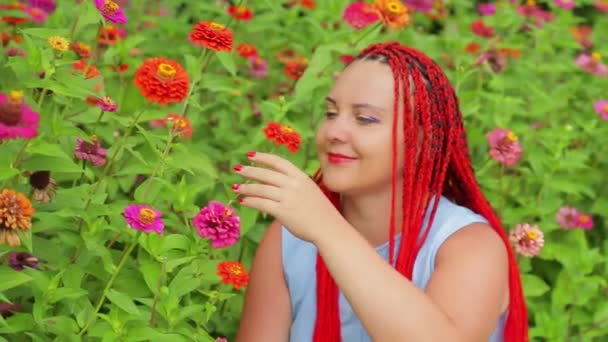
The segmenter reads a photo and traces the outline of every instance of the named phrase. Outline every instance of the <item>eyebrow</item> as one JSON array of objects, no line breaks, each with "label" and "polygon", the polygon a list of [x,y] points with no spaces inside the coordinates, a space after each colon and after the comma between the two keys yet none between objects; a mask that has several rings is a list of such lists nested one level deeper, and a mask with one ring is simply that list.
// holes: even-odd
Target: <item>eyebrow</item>
[{"label": "eyebrow", "polygon": [[[380,107],[376,106],[366,103],[355,103],[351,105],[354,108],[368,108],[378,110],[384,112],[384,109]],[[326,97],[326,101],[329,102],[334,105],[337,105],[337,102],[333,99],[330,97]]]}]

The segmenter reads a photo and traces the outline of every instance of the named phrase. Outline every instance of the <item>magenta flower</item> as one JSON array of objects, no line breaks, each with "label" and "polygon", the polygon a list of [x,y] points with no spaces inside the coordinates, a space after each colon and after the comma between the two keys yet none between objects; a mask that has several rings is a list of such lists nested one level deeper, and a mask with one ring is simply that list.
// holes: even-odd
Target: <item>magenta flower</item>
[{"label": "magenta flower", "polygon": [[124,210],[123,215],[127,223],[132,229],[145,232],[146,233],[155,232],[159,235],[163,234],[165,224],[162,218],[162,213],[159,211],[147,205],[131,204]]},{"label": "magenta flower", "polygon": [[17,271],[22,271],[25,267],[36,268],[40,261],[41,260],[37,258],[28,253],[24,252],[12,252],[10,255],[9,266]]},{"label": "magenta flower", "polygon": [[507,62],[507,58],[505,55],[494,49],[490,50],[482,54],[474,61],[473,66],[478,66],[486,62],[487,62],[490,67],[494,73],[498,73],[502,72],[506,68]]},{"label": "magenta flower", "polygon": [[216,338],[215,342],[227,342],[229,341],[225,338],[223,337],[219,337],[217,338]]},{"label": "magenta flower", "polygon": [[23,92],[19,91],[12,91],[7,95],[0,92],[0,140],[4,140],[20,138],[29,139],[36,137],[38,133],[39,119],[39,114],[35,112],[23,102]]},{"label": "magenta flower", "polygon": [[268,70],[268,66],[267,61],[258,56],[252,56],[248,58],[248,59],[250,63],[249,72],[251,76],[257,79],[260,79],[266,77]]},{"label": "magenta flower", "polygon": [[40,8],[36,7],[29,7],[25,9],[25,11],[29,16],[30,21],[36,23],[43,23],[47,20],[48,16],[48,13]]},{"label": "magenta flower", "polygon": [[26,56],[26,52],[22,49],[15,47],[9,47],[5,52],[6,56],[12,57],[21,56],[19,57],[24,57]]},{"label": "magenta flower", "polygon": [[80,138],[77,138],[75,151],[75,155],[77,159],[90,161],[96,166],[100,166],[105,164],[107,154],[107,150],[101,147],[101,144],[95,135],[91,137],[92,142],[90,143]]},{"label": "magenta flower", "polygon": [[558,6],[564,9],[569,10],[573,9],[575,6],[575,4],[573,0],[554,0],[553,2]]},{"label": "magenta flower", "polygon": [[117,106],[116,102],[106,95],[105,97],[99,98],[97,102],[97,104],[103,111],[112,112],[116,111],[117,107]]},{"label": "magenta flower", "polygon": [[575,219],[575,222],[577,226],[583,229],[588,230],[592,229],[594,225],[594,223],[593,219],[591,215],[580,213],[579,214]]},{"label": "magenta flower", "polygon": [[49,15],[53,13],[56,9],[57,6],[55,1],[53,0],[29,0],[29,6],[32,7],[39,8],[44,11]]},{"label": "magenta flower", "polygon": [[192,221],[200,236],[211,240],[213,248],[221,248],[230,246],[235,244],[240,237],[240,218],[234,214],[236,212],[232,208],[224,205],[217,201],[212,201],[205,207],[201,208],[200,212],[192,219]]},{"label": "magenta flower", "polygon": [[480,15],[485,16],[490,16],[494,15],[496,11],[496,7],[494,3],[481,3],[477,5],[477,10]]},{"label": "magenta flower", "polygon": [[14,313],[23,311],[23,307],[19,304],[5,303],[0,303],[0,314],[3,318],[7,318],[12,316]]},{"label": "magenta flower", "polygon": [[597,53],[593,53],[590,55],[585,53],[581,53],[575,61],[575,64],[580,67],[587,72],[593,75],[602,77],[606,77],[608,74],[608,70],[607,66],[601,63],[601,56]]},{"label": "magenta flower", "polygon": [[602,12],[608,13],[608,1],[604,0],[597,0],[594,4],[595,8]]},{"label": "magenta flower", "polygon": [[531,225],[527,223],[522,224],[517,224],[514,230],[510,234],[510,239],[514,244],[516,253],[518,253],[526,257],[533,257],[539,254],[544,244],[544,235],[537,225]]},{"label": "magenta flower", "polygon": [[486,135],[490,148],[489,155],[496,161],[507,166],[513,166],[521,157],[522,148],[518,141],[517,136],[512,131],[499,128],[497,128]]},{"label": "magenta flower", "polygon": [[350,4],[346,7],[343,13],[342,19],[347,22],[348,25],[356,29],[362,29],[379,20],[380,18],[378,14],[371,4],[362,1],[358,1]]},{"label": "magenta flower", "polygon": [[576,208],[572,207],[561,207],[555,217],[556,221],[563,229],[570,230],[574,229],[578,227],[576,220],[580,213]]},{"label": "magenta flower", "polygon": [[608,120],[608,100],[598,100],[594,105],[594,109],[598,115],[599,114],[604,120]]},{"label": "magenta flower", "polygon": [[408,8],[414,9],[415,10],[419,12],[427,12],[431,10],[433,8],[434,0],[406,0],[404,1]]},{"label": "magenta flower", "polygon": [[553,20],[553,16],[551,12],[545,11],[537,5],[532,3],[530,4],[526,4],[518,6],[517,11],[519,14],[525,17],[532,18],[534,23],[538,27],[542,29],[544,22],[549,22]]},{"label": "magenta flower", "polygon": [[127,24],[128,20],[122,8],[115,2],[111,0],[94,0],[95,5],[105,19],[110,22],[117,24]]}]

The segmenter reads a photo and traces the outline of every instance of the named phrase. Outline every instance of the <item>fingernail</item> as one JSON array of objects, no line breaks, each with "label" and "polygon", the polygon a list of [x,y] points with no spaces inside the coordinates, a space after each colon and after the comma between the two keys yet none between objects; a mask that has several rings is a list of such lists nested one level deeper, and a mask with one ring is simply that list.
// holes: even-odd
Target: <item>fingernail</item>
[{"label": "fingernail", "polygon": [[241,197],[239,199],[238,197],[238,202],[241,203],[242,203],[244,199],[245,198]]},{"label": "fingernail", "polygon": [[240,184],[233,184],[232,186],[232,190],[235,191],[236,191],[240,188]]},{"label": "fingernail", "polygon": [[247,157],[249,158],[253,158],[256,154],[256,152],[251,151],[247,153]]},{"label": "fingernail", "polygon": [[243,166],[239,164],[235,165],[234,164],[233,168],[236,172],[237,170],[237,172],[242,170]]}]

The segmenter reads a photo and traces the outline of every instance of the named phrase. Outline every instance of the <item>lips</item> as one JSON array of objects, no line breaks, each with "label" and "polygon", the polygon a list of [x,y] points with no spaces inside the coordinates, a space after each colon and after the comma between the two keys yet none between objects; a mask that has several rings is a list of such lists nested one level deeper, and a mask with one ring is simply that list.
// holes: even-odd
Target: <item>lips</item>
[{"label": "lips", "polygon": [[329,153],[327,154],[328,160],[329,162],[334,164],[345,163],[353,161],[357,159],[352,157],[346,156],[341,154],[333,153]]}]

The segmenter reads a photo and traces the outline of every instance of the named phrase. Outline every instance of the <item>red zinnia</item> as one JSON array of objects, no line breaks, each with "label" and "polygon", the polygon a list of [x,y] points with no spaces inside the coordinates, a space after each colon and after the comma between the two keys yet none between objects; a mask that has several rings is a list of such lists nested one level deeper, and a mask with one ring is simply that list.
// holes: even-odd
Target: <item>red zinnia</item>
[{"label": "red zinnia", "polygon": [[126,30],[111,25],[107,25],[101,28],[100,33],[98,39],[99,44],[104,45],[114,45],[120,40],[126,37]]},{"label": "red zinnia", "polygon": [[257,56],[257,51],[254,45],[250,44],[240,44],[236,47],[240,57],[246,58],[253,57]]},{"label": "red zinnia", "polygon": [[252,19],[253,15],[253,14],[252,10],[245,6],[230,6],[228,9],[228,14],[234,18],[238,20],[247,21]]},{"label": "red zinnia", "polygon": [[301,0],[301,6],[308,9],[315,9],[316,5],[314,1],[315,0]]},{"label": "red zinnia", "polygon": [[179,103],[187,97],[189,86],[189,79],[188,75],[179,63],[171,59],[158,57],[146,59],[141,67],[135,72],[134,79],[134,84],[139,88],[141,93],[148,101],[160,104],[169,104],[173,102]]},{"label": "red zinnia", "polygon": [[188,118],[177,114],[170,113],[165,116],[162,120],[163,125],[167,126],[167,123],[171,123],[171,127],[173,134],[178,134],[183,138],[191,137],[193,133],[193,129],[190,122]]},{"label": "red zinnia", "polygon": [[85,74],[86,71],[86,75],[85,78],[88,79],[97,77],[101,75],[98,69],[94,65],[90,65],[83,59],[82,59],[78,61],[73,63],[72,66],[74,69],[79,71],[84,74]]},{"label": "red zinnia", "polygon": [[217,273],[222,279],[222,283],[226,284],[230,284],[237,290],[243,287],[247,286],[249,279],[249,275],[243,264],[237,261],[224,261],[219,263],[217,267]]},{"label": "red zinnia", "polygon": [[287,62],[285,66],[284,73],[289,77],[294,80],[298,80],[302,75],[306,69],[308,65],[308,63],[307,59],[303,58],[300,59]]},{"label": "red zinnia", "polygon": [[217,51],[229,51],[232,49],[233,37],[233,32],[229,29],[218,23],[201,21],[194,25],[193,29],[188,38],[194,44]]},{"label": "red zinnia", "polygon": [[291,153],[295,153],[299,150],[301,143],[301,135],[297,132],[291,127],[275,122],[269,122],[263,132],[268,140],[273,141],[275,145],[279,146],[282,145],[286,146]]},{"label": "red zinnia", "polygon": [[473,33],[481,37],[488,38],[490,38],[494,36],[494,31],[492,27],[487,25],[480,19],[474,21],[471,25],[471,29]]}]

